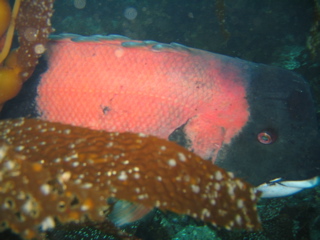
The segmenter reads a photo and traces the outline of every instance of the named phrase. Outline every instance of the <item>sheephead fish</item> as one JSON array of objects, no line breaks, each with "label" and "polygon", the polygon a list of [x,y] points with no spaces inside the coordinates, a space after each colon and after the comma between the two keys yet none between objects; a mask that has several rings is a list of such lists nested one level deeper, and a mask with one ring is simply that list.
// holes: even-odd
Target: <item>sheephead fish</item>
[{"label": "sheephead fish", "polygon": [[186,148],[245,179],[255,185],[280,177],[286,179],[303,179],[317,175],[319,171],[317,159],[318,152],[317,144],[319,136],[315,112],[309,86],[303,78],[292,72],[275,67],[255,63],[187,47],[176,43],[164,44],[152,41],[135,41],[119,35],[85,37],[71,34],[53,36],[47,47],[47,54],[41,61],[31,80],[26,83],[22,92],[17,98],[7,103],[2,112],[2,118],[26,117],[37,117],[45,120],[110,131],[127,132],[140,132],[175,141]]}]

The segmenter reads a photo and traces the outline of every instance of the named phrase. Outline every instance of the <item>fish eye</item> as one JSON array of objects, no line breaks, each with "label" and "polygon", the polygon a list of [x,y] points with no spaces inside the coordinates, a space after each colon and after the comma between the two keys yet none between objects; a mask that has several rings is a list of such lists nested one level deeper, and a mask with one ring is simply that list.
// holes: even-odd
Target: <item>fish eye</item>
[{"label": "fish eye", "polygon": [[260,132],[257,136],[258,141],[263,144],[271,144],[275,142],[277,138],[277,136],[273,130],[267,129],[268,130],[264,130]]}]

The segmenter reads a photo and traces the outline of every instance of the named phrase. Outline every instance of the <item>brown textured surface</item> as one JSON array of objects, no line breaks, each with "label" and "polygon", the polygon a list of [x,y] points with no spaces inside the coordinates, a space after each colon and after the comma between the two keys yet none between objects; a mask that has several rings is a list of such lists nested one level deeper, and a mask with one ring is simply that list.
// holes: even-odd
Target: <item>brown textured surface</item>
[{"label": "brown textured surface", "polygon": [[[55,221],[64,222],[76,221],[81,222],[87,218],[94,221],[103,221],[108,212],[107,198],[114,197],[142,204],[147,207],[157,207],[163,210],[169,210],[194,217],[229,229],[242,228],[249,230],[255,230],[260,229],[260,224],[257,214],[255,205],[258,198],[252,186],[242,180],[235,178],[231,174],[175,144],[155,137],[129,133],[110,133],[55,123],[51,123],[33,119],[1,120],[0,125],[0,138],[2,142],[0,150],[0,204],[6,207],[0,210],[0,223],[6,222],[7,226],[29,238],[36,234],[35,229],[40,224],[44,230],[55,226]],[[48,224],[46,228],[44,223]]]},{"label": "brown textured surface", "polygon": [[53,12],[53,6],[54,0],[22,0],[19,12],[17,18],[16,28],[18,32],[19,36],[19,42],[20,46],[18,50],[19,62],[19,66],[23,67],[22,77],[25,79],[29,78],[38,62],[38,58],[44,53],[49,34],[53,31],[50,20],[52,16]]}]

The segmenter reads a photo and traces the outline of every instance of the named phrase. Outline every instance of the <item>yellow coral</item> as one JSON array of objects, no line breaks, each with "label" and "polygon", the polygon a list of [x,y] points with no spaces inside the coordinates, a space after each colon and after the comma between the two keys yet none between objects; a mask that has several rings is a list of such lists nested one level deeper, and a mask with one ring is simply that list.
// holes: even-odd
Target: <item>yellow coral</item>
[{"label": "yellow coral", "polygon": [[0,32],[0,36],[2,36],[6,31],[9,25],[11,17],[11,10],[10,6],[7,1],[8,0],[0,0]]},{"label": "yellow coral", "polygon": [[[7,30],[4,46],[0,54],[0,63],[2,63],[7,56],[10,50],[12,40],[14,32],[16,19],[20,6],[20,0],[16,0],[13,11],[11,17],[11,10],[7,0],[0,0],[0,13],[1,19],[0,19],[2,24],[0,24],[0,36],[2,36]],[[4,15],[2,20],[2,14]],[[10,20],[10,25],[9,23]]]}]

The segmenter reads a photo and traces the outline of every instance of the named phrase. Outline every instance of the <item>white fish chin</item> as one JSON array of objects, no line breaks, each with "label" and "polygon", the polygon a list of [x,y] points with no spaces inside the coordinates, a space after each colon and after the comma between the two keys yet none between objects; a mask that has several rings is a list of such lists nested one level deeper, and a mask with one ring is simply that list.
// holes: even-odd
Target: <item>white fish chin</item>
[{"label": "white fish chin", "polygon": [[262,184],[255,188],[262,193],[261,198],[268,198],[283,197],[292,195],[297,193],[303,190],[308,188],[312,188],[320,184],[320,176],[316,176],[316,177],[310,179],[295,181],[281,181],[281,178],[274,179],[269,182],[265,183]]}]

